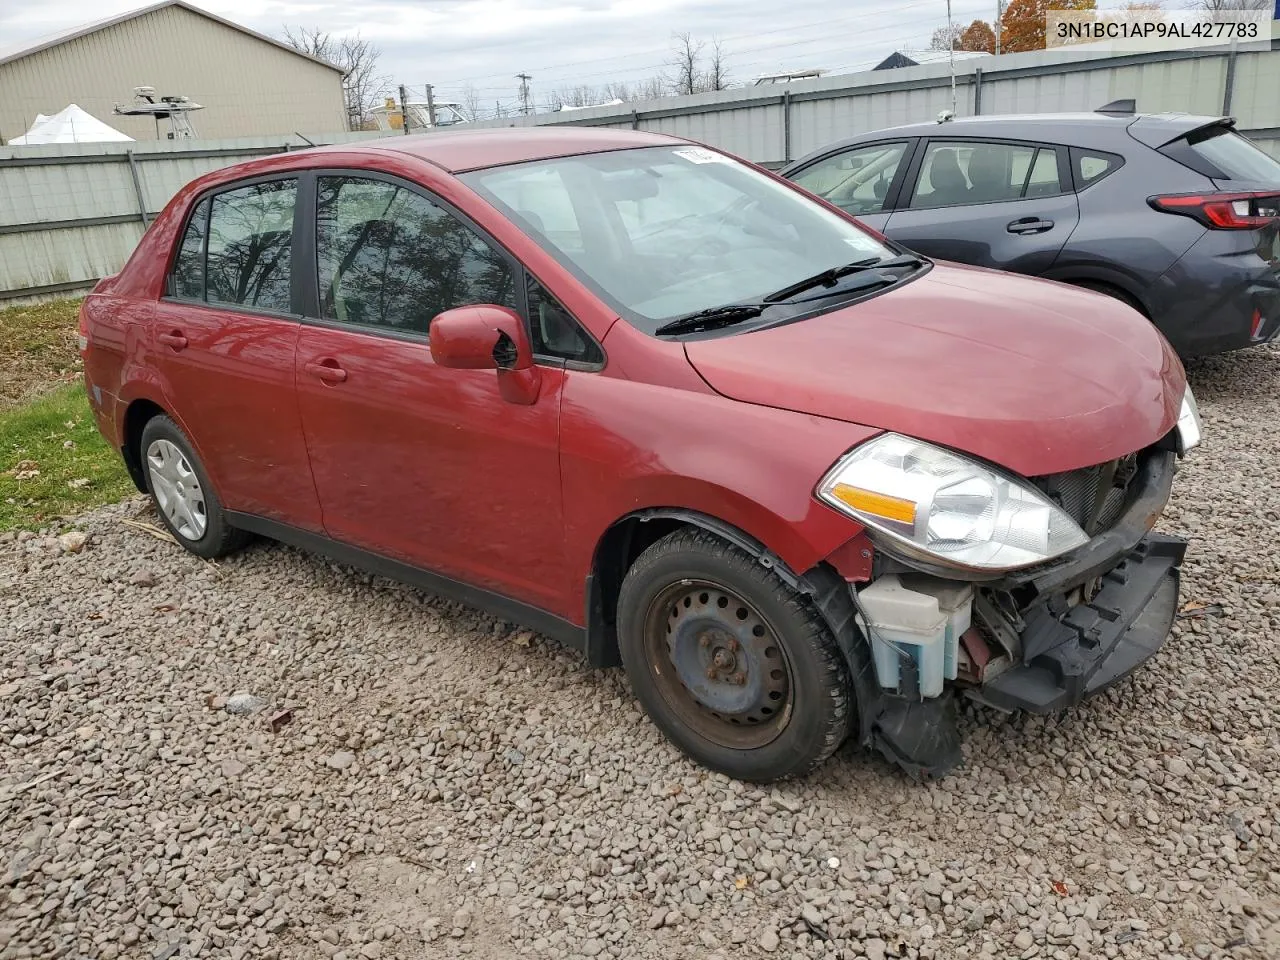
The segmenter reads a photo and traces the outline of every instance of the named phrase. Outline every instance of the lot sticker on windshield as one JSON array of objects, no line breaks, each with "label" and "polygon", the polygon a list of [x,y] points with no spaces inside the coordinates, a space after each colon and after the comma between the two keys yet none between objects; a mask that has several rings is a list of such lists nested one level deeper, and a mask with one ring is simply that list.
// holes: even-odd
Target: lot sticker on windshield
[{"label": "lot sticker on windshield", "polygon": [[720,154],[704,148],[693,147],[676,149],[674,153],[685,158],[694,163],[714,163],[727,162],[727,158]]}]

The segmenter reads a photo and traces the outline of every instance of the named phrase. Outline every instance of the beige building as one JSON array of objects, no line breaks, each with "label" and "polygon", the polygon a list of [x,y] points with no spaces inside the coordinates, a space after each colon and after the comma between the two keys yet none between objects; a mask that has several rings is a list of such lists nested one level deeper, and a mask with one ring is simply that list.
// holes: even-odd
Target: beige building
[{"label": "beige building", "polygon": [[347,129],[340,68],[179,0],[170,0],[13,48],[0,45],[0,137],[5,142],[28,131],[38,114],[52,115],[72,103],[136,140],[153,140],[167,136],[167,123],[147,116],[113,115],[114,105],[132,103],[134,87],[153,86],[158,96],[185,96],[205,107],[189,114],[197,138],[212,139],[302,133],[332,133]]}]

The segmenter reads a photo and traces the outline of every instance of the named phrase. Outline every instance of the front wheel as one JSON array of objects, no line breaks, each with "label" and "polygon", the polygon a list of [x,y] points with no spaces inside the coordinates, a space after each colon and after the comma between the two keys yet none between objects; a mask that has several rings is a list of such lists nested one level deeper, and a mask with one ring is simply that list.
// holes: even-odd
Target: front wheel
[{"label": "front wheel", "polygon": [[849,733],[854,704],[845,660],[826,624],[802,596],[745,552],[704,531],[691,529],[675,532],[649,547],[630,568],[620,590],[617,621],[621,657],[638,699],[663,733],[697,762],[738,779],[765,782],[806,774],[832,754]]}]

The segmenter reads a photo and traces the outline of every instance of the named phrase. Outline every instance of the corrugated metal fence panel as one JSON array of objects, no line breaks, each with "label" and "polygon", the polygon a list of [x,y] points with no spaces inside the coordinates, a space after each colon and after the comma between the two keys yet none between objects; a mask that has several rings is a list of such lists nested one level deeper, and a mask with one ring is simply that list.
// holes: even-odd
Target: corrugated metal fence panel
[{"label": "corrugated metal fence panel", "polygon": [[1280,128],[1280,51],[1269,56],[1260,54],[1245,54],[1238,57],[1231,109],[1231,114],[1248,121],[1243,125],[1254,128]]},{"label": "corrugated metal fence panel", "polygon": [[39,222],[88,219],[128,212],[138,213],[136,198],[127,164],[118,162],[86,164],[65,164],[19,167],[0,169],[0,227]]},{"label": "corrugated metal fence panel", "polygon": [[131,222],[14,234],[0,234],[0,297],[6,291],[20,291],[56,286],[90,283],[119,269],[130,255],[143,233],[141,220]]}]

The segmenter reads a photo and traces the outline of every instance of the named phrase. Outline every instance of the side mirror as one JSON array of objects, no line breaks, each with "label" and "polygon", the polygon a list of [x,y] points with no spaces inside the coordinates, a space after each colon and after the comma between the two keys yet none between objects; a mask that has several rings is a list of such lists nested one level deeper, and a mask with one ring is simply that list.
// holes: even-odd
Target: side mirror
[{"label": "side mirror", "polygon": [[540,371],[533,363],[531,345],[521,317],[510,309],[492,303],[454,308],[443,312],[430,321],[429,344],[433,360],[439,367],[455,369],[497,369],[501,396],[510,402],[528,405],[537,401],[540,384]]}]

